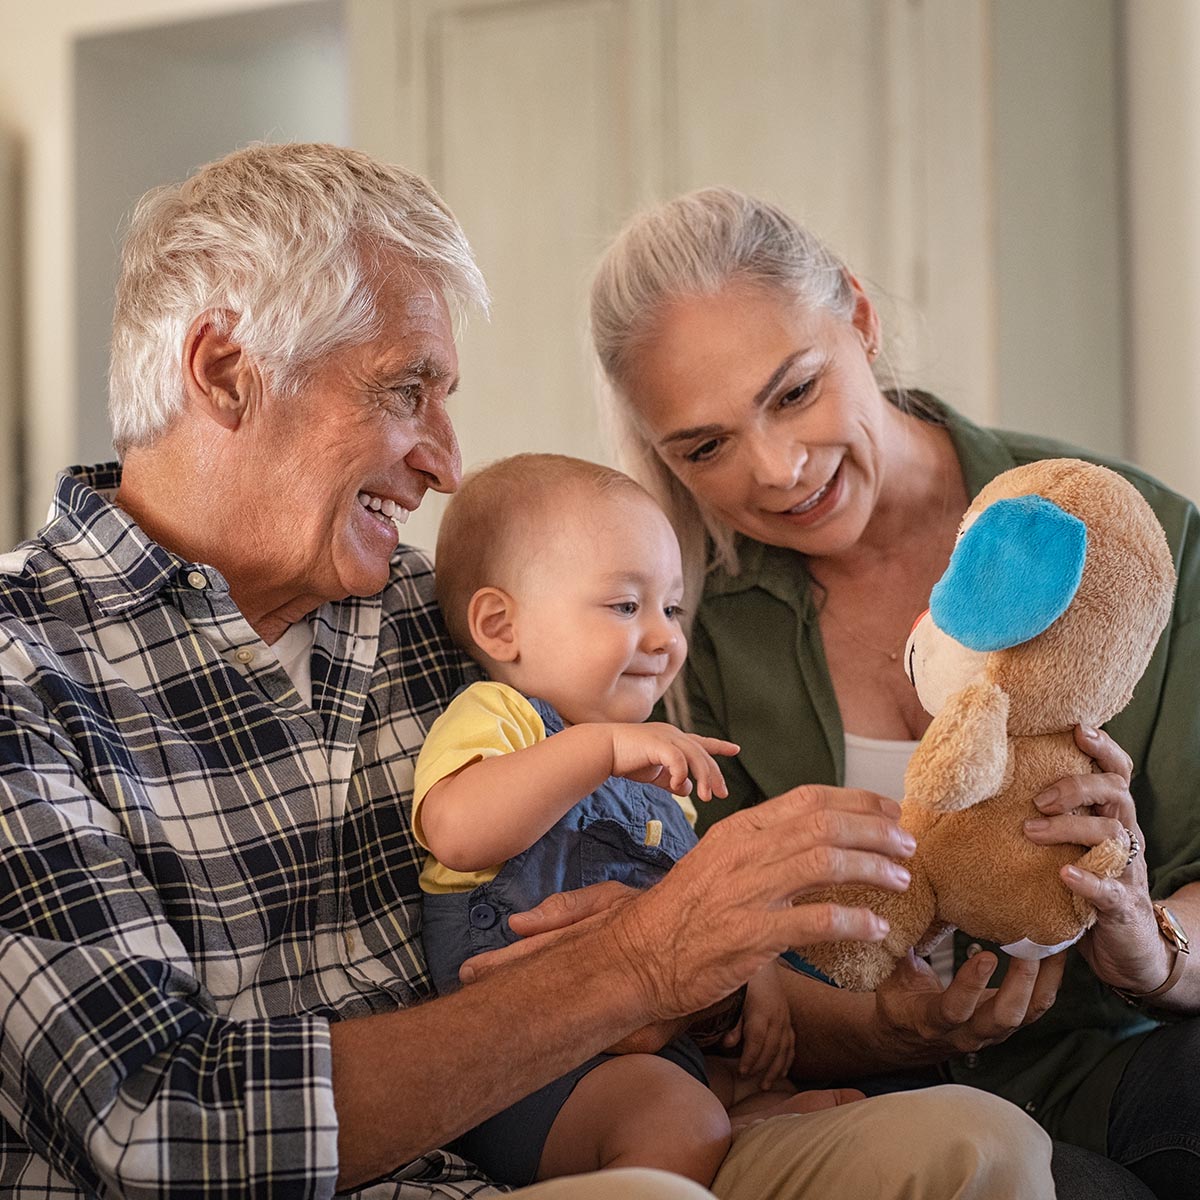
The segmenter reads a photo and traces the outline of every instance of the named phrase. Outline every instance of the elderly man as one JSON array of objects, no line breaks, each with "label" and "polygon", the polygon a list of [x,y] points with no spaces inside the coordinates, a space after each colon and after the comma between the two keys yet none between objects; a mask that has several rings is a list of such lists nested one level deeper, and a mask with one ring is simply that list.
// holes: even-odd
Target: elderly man
[{"label": "elderly man", "polygon": [[[4,558],[0,581],[0,989],[3,1127],[0,1186],[18,1196],[329,1196],[337,1187],[375,1196],[473,1195],[489,1186],[441,1145],[606,1046],[660,1044],[685,1016],[714,1005],[785,947],[831,936],[882,937],[870,913],[791,903],[804,889],[839,877],[904,886],[893,859],[909,851],[887,802],[862,794],[804,788],[723,823],[658,886],[635,896],[606,886],[553,901],[513,925],[530,938],[453,996],[430,1001],[418,934],[420,854],[407,823],[415,757],[426,731],[467,670],[438,622],[427,561],[398,544],[398,527],[428,491],[455,488],[460,459],[445,404],[459,381],[450,309],[484,301],[484,286],[456,222],[423,180],[355,153],[326,146],[252,147],[144,198],[125,244],[114,326],[111,414],[122,465],[67,471],[43,531]],[[760,1124],[739,1137],[714,1187],[721,1196],[1049,1196],[1048,1142],[1019,1111],[979,1092],[939,1089],[838,1105],[844,1094],[816,1095],[813,1113]],[[685,1196],[699,1189],[672,1176],[600,1174],[535,1186],[554,1196]]]}]

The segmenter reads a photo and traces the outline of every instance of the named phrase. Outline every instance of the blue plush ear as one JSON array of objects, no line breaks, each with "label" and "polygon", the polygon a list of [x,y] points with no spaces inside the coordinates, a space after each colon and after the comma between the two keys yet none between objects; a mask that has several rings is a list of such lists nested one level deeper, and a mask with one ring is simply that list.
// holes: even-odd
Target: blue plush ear
[{"label": "blue plush ear", "polygon": [[947,570],[931,592],[930,608],[933,621],[944,632],[972,650],[987,652],[1017,645],[1042,633],[1067,609],[1078,588],[1086,555],[1087,533],[1084,523],[1044,497],[1032,495],[999,500],[988,506],[959,539]]}]

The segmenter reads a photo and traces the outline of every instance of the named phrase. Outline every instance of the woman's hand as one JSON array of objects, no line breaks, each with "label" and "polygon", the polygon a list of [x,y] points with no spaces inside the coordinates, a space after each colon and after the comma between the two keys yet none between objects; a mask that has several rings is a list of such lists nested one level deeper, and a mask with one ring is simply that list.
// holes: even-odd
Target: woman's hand
[{"label": "woman's hand", "polygon": [[[1149,992],[1164,982],[1171,968],[1170,951],[1159,932],[1151,901],[1144,855],[1136,852],[1122,874],[1114,878],[1101,878],[1072,864],[1061,869],[1064,886],[1094,906],[1098,919],[1079,944],[1080,951],[1099,979],[1110,985],[1134,993]],[[1075,843],[1092,847],[1112,838],[1124,839],[1131,833],[1140,847],[1145,845],[1129,786],[1133,766],[1129,757],[1104,731],[1079,727],[1074,734],[1079,748],[1097,763],[1097,773],[1065,778],[1034,800],[1043,817],[1026,823],[1026,836],[1040,845]]]},{"label": "woman's hand", "polygon": [[1063,975],[1066,954],[1061,953],[1040,961],[1010,959],[1004,980],[995,988],[987,986],[998,964],[994,953],[980,952],[962,966],[945,988],[932,968],[911,952],[875,992],[877,1030],[883,1055],[899,1064],[935,1063],[1003,1041],[1020,1028],[1038,1019],[1053,1004]]}]

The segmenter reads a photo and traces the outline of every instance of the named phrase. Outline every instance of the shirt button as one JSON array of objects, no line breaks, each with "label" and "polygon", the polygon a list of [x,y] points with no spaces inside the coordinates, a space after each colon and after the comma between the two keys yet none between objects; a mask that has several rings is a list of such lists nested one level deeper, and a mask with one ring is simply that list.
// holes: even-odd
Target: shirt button
[{"label": "shirt button", "polygon": [[497,922],[498,916],[496,909],[489,903],[479,903],[471,907],[469,914],[469,922],[472,928],[484,930],[492,928]]},{"label": "shirt button", "polygon": [[207,578],[203,572],[196,570],[188,572],[187,578],[187,582],[193,589],[202,590],[207,587],[208,582]]},{"label": "shirt button", "polygon": [[1035,1101],[1031,1100],[1024,1105],[1024,1109],[1027,1113],[1032,1114],[1036,1113],[1037,1109],[1037,1105]]},{"label": "shirt button", "polygon": [[973,942],[967,947],[966,955],[968,959],[972,958],[983,950],[983,946],[977,942]]},{"label": "shirt button", "polygon": [[255,656],[254,651],[247,648],[243,648],[236,651],[235,656],[236,660],[244,664],[252,663]]},{"label": "shirt button", "polygon": [[979,1060],[979,1055],[975,1052],[968,1052],[964,1057],[963,1061],[966,1068],[973,1069],[977,1067]]}]

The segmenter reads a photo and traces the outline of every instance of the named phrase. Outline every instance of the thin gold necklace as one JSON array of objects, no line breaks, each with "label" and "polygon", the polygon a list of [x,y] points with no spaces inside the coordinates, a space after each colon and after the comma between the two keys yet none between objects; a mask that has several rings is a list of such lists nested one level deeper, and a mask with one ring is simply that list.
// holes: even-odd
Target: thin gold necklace
[{"label": "thin gold necklace", "polygon": [[[847,623],[841,620],[833,611],[822,605],[818,610],[819,615],[824,615],[843,633],[862,646],[878,654],[882,654],[893,663],[898,662],[904,647],[905,642],[893,649],[883,647],[864,638]],[[813,577],[814,581],[824,594],[826,602],[828,601],[828,591]]]}]

